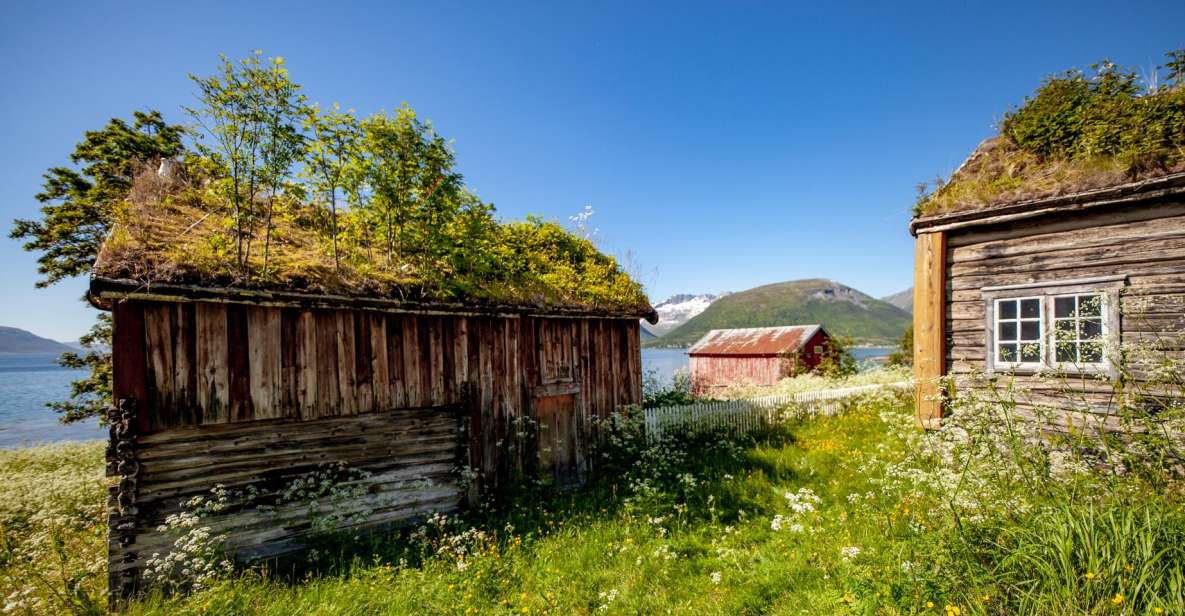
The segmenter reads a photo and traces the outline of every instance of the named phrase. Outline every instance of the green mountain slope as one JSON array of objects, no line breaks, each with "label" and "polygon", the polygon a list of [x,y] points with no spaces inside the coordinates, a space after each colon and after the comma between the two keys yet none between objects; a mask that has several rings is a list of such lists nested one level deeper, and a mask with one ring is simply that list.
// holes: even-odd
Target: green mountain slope
[{"label": "green mountain slope", "polygon": [[659,339],[648,342],[646,346],[683,347],[691,345],[711,329],[772,326],[819,323],[832,334],[852,337],[860,341],[890,343],[900,337],[911,321],[911,315],[897,307],[836,282],[819,278],[771,284],[732,294],[716,300],[703,312]]}]

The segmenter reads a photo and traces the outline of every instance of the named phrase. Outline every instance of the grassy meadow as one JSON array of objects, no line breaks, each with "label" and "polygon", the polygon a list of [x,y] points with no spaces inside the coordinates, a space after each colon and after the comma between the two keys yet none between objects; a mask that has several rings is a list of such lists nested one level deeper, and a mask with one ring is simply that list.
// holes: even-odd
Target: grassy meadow
[{"label": "grassy meadow", "polygon": [[[934,434],[914,429],[909,399],[889,393],[859,399],[836,417],[788,417],[780,429],[739,439],[707,434],[648,446],[633,421],[618,422],[599,454],[601,473],[581,492],[561,492],[527,481],[461,518],[437,517],[395,536],[377,537],[322,556],[316,571],[292,578],[257,569],[230,574],[185,597],[152,596],[129,607],[132,614],[1031,614],[1185,614],[1185,518],[1178,483],[1141,472],[1101,473],[1085,464],[1074,451],[983,431],[970,423]],[[104,610],[102,446],[91,444],[16,450],[0,453],[3,558],[0,579],[8,613],[96,613]]]}]

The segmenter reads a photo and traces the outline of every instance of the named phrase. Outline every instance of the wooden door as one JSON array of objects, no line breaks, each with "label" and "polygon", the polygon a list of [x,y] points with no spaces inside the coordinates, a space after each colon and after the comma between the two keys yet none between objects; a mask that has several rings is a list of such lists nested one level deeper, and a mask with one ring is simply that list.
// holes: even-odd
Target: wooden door
[{"label": "wooden door", "polygon": [[543,396],[535,399],[535,408],[538,432],[538,456],[541,476],[545,478],[553,478],[558,486],[572,486],[580,483],[581,477],[577,418],[578,400],[578,393],[564,394]]}]

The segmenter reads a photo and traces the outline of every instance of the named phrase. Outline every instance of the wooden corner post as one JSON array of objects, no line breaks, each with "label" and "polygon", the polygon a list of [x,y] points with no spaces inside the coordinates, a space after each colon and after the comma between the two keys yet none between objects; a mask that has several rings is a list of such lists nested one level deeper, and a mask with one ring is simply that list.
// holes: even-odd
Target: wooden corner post
[{"label": "wooden corner post", "polygon": [[919,233],[916,239],[915,261],[914,308],[913,316],[914,332],[914,374],[916,382],[916,411],[919,424],[926,428],[938,428],[942,415],[942,406],[939,396],[940,390],[939,379],[945,374],[945,316],[946,240],[944,232]]}]

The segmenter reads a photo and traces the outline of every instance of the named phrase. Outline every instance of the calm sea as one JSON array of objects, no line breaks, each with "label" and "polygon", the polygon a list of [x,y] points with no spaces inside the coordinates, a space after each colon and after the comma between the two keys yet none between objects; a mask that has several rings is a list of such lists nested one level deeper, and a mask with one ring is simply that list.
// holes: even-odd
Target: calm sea
[{"label": "calm sea", "polygon": [[105,439],[107,431],[98,427],[96,420],[88,420],[78,424],[64,425],[58,422],[58,414],[45,406],[46,402],[66,399],[69,395],[71,381],[86,375],[86,370],[67,370],[55,364],[57,354],[18,354],[0,353],[0,448],[48,442]]},{"label": "calm sea", "polygon": [[[661,382],[669,382],[675,371],[681,369],[686,369],[688,365],[688,358],[686,354],[686,349],[660,349],[644,348],[642,352],[643,373],[653,372]],[[851,353],[860,364],[862,368],[870,367],[878,364],[894,350],[891,348],[865,347],[851,349]]]}]

